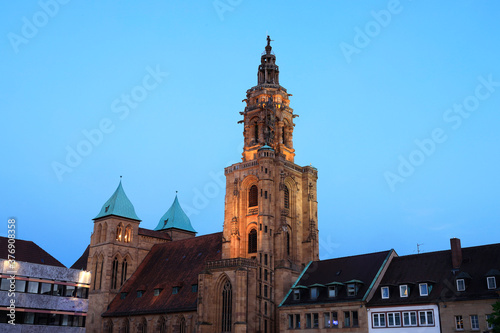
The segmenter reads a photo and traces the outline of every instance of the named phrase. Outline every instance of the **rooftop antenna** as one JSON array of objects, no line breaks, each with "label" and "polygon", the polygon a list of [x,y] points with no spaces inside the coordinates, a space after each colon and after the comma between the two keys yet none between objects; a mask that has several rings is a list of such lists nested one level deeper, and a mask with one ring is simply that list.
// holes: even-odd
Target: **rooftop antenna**
[{"label": "rooftop antenna", "polygon": [[424,245],[422,242],[421,244],[417,243],[417,254],[418,254],[422,253],[420,251],[420,246]]}]

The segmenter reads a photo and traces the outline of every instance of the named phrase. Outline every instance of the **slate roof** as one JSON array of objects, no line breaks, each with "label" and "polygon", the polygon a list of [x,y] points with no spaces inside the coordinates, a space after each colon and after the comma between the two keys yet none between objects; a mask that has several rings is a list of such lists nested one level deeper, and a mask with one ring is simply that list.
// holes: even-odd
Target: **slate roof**
[{"label": "slate roof", "polygon": [[84,252],[81,256],[70,268],[75,269],[83,270],[87,270],[87,262],[89,254],[89,251],[90,245],[88,245]]},{"label": "slate roof", "polygon": [[[443,301],[452,301],[486,299],[499,299],[499,288],[495,290],[488,290],[486,277],[500,269],[500,243],[474,247],[462,248],[462,264],[458,270],[452,270],[451,250],[425,253],[398,257],[393,259],[382,280],[378,290],[367,306],[405,305]],[[428,296],[420,296],[419,283],[426,283],[432,287]],[[466,290],[461,292],[456,291],[456,279],[465,276]],[[408,297],[401,298],[399,294],[399,285],[407,284],[410,289]],[[381,286],[388,286],[390,294],[388,299],[382,299],[380,290]],[[496,276],[497,286],[500,287],[500,276]]]},{"label": "slate roof", "polygon": [[[308,265],[289,292],[280,306],[288,306],[303,305],[321,303],[333,303],[351,301],[360,301],[364,300],[371,288],[372,283],[376,278],[391,254],[394,250],[380,252],[360,255],[319,261],[315,261]],[[356,296],[347,296],[346,283],[357,283],[358,289]],[[339,288],[337,297],[332,298],[328,298],[328,285],[335,285]],[[309,294],[311,288],[318,284],[319,294],[317,299],[311,300]],[[293,300],[293,289],[301,290],[300,300]]]},{"label": "slate roof", "polygon": [[164,232],[147,229],[143,228],[139,228],[138,230],[138,234],[141,235],[149,237],[158,238],[160,239],[171,240],[171,236]]},{"label": "slate roof", "polygon": [[167,229],[174,228],[195,233],[197,233],[192,226],[190,220],[181,207],[178,201],[177,194],[171,206],[168,210],[162,217],[159,222],[157,226],[154,230],[158,231]]},{"label": "slate roof", "polygon": [[[40,247],[35,243],[31,241],[27,241],[18,239],[15,239],[15,259],[16,261],[47,265],[61,267],[65,267],[64,265]],[[0,258],[3,259],[8,260],[8,237],[0,237]]]},{"label": "slate roof", "polygon": [[[198,284],[198,275],[204,268],[205,261],[221,260],[222,238],[222,232],[207,235],[155,245],[133,274],[122,287],[120,291],[110,304],[108,309],[103,315],[104,317],[113,316],[120,316],[187,311],[196,311],[198,292],[192,292],[192,285]],[[154,296],[154,291],[157,287],[163,289],[159,296]],[[144,290],[143,297],[137,297],[137,290]],[[174,287],[181,287],[177,294],[172,293]],[[125,299],[121,299],[121,292],[127,292]]]},{"label": "slate roof", "polygon": [[135,220],[140,221],[139,217],[136,215],[134,207],[131,202],[126,195],[123,189],[121,181],[113,194],[106,202],[102,207],[98,215],[93,220],[104,217],[113,215],[127,218]]}]

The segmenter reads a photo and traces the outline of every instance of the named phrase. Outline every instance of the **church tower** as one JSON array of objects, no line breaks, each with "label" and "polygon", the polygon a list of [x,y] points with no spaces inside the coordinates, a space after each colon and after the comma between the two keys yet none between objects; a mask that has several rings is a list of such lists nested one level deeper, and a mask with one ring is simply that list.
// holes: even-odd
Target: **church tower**
[{"label": "church tower", "polygon": [[[244,143],[242,162],[225,168],[226,183],[225,210],[223,233],[222,261],[209,267],[205,273],[200,275],[199,285],[216,285],[201,291],[200,300],[209,297],[217,302],[219,291],[225,296],[223,286],[230,288],[232,297],[232,314],[228,313],[221,318],[211,317],[206,313],[210,310],[199,305],[200,321],[215,324],[214,332],[227,331],[223,327],[232,325],[232,332],[278,332],[277,306],[307,263],[319,259],[318,242],[316,185],[317,181],[317,170],[311,166],[302,167],[294,163],[295,151],[293,147],[294,112],[290,106],[289,93],[279,82],[279,70],[268,36],[265,51],[262,55],[257,75],[257,85],[247,90],[245,111],[239,112],[242,116]],[[232,323],[226,319],[232,315]]]}]

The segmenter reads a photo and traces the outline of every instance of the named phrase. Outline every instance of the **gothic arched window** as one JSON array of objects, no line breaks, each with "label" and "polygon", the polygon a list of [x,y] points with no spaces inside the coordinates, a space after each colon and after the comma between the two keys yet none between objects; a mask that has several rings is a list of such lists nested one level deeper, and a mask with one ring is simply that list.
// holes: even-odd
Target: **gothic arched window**
[{"label": "gothic arched window", "polygon": [[147,333],[147,321],[144,317],[141,322],[138,326],[138,333]]},{"label": "gothic arched window", "polygon": [[127,270],[128,266],[127,259],[125,258],[122,263],[121,278],[121,283],[119,284],[123,285],[127,277]]},{"label": "gothic arched window", "polygon": [[252,185],[249,190],[248,205],[249,207],[253,207],[258,206],[258,189],[256,185]]},{"label": "gothic arched window", "polygon": [[108,226],[106,222],[104,222],[102,230],[101,238],[101,242],[105,242],[107,237],[107,232]]},{"label": "gothic arched window", "polygon": [[94,277],[93,289],[96,290],[97,288],[97,279],[98,273],[97,275],[98,269],[98,260],[99,259],[95,258],[95,269],[93,273]]},{"label": "gothic arched window", "polygon": [[132,239],[132,229],[130,225],[128,225],[125,230],[124,238],[124,242],[126,243],[130,243]]},{"label": "gothic arched window", "polygon": [[290,198],[289,191],[287,186],[284,186],[284,207],[285,209],[289,209],[290,207]]},{"label": "gothic arched window", "polygon": [[118,259],[116,256],[113,261],[112,271],[111,284],[111,289],[116,289],[117,285],[118,265],[119,267]]},{"label": "gothic arched window", "polygon": [[165,318],[163,317],[162,316],[159,327],[159,332],[162,333],[167,333],[167,322]]},{"label": "gothic arched window", "polygon": [[122,331],[125,333],[130,333],[130,324],[128,319],[124,319],[123,326],[124,330]]},{"label": "gothic arched window", "polygon": [[117,226],[116,233],[116,241],[122,241],[123,225],[121,223]]},{"label": "gothic arched window", "polygon": [[99,243],[101,242],[101,238],[102,226],[101,224],[98,224],[95,234],[94,239],[95,239],[95,243]]},{"label": "gothic arched window", "polygon": [[222,326],[222,332],[232,332],[232,291],[231,284],[228,279],[224,285],[222,289]]},{"label": "gothic arched window", "polygon": [[257,251],[257,233],[256,229],[252,229],[248,235],[248,253],[256,253]]},{"label": "gothic arched window", "polygon": [[255,143],[258,143],[259,139],[259,131],[258,124],[256,121],[254,124],[254,139]]},{"label": "gothic arched window", "polygon": [[187,332],[186,321],[184,317],[182,317],[180,321],[180,324],[179,329],[180,333],[185,333]]}]

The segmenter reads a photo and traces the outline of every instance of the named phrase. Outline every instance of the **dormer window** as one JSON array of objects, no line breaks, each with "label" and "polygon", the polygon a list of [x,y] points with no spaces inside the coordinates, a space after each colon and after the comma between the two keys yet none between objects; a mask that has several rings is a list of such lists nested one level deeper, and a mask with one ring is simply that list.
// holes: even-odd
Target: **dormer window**
[{"label": "dormer window", "polygon": [[296,289],[293,292],[293,300],[300,300],[300,290]]},{"label": "dormer window", "polygon": [[487,277],[487,283],[488,289],[496,289],[496,278],[492,276],[493,277]]},{"label": "dormer window", "polygon": [[180,286],[174,286],[172,292],[172,294],[178,294],[180,290]]},{"label": "dormer window", "polygon": [[318,288],[316,287],[314,287],[310,289],[310,298],[314,300],[318,298]]},{"label": "dormer window", "polygon": [[354,284],[347,284],[347,295],[350,296],[355,296],[356,294],[356,285]]},{"label": "dormer window", "polygon": [[381,295],[382,299],[389,299],[389,287],[382,287],[381,290]]},{"label": "dormer window", "polygon": [[336,287],[334,286],[329,286],[328,289],[328,297],[332,298],[337,296],[337,294]]},{"label": "dormer window", "polygon": [[138,290],[137,293],[137,298],[139,298],[143,296],[144,292],[144,290]]},{"label": "dormer window", "polygon": [[463,279],[457,279],[456,281],[457,291],[465,291],[465,280]]},{"label": "dormer window", "polygon": [[154,289],[154,296],[159,296],[162,290],[161,288],[158,288]]},{"label": "dormer window", "polygon": [[419,286],[420,296],[428,296],[428,294],[429,292],[427,283],[420,283]]},{"label": "dormer window", "polygon": [[408,285],[400,285],[400,297],[408,297],[409,293],[409,290]]}]

